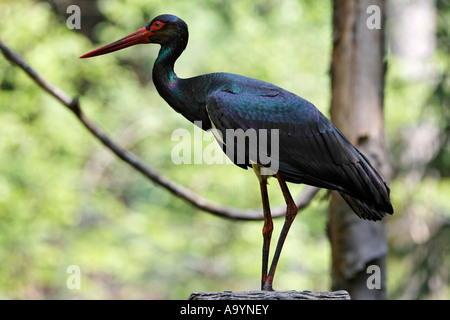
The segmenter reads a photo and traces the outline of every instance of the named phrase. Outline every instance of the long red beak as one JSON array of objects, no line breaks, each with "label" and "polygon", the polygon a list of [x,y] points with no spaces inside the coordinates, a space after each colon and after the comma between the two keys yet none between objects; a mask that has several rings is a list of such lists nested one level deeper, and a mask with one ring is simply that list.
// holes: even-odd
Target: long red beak
[{"label": "long red beak", "polygon": [[105,54],[112,52],[131,46],[138,44],[144,43],[148,43],[152,42],[149,37],[155,33],[148,30],[144,27],[133,33],[127,36],[112,43],[87,53],[78,58],[87,58]]}]

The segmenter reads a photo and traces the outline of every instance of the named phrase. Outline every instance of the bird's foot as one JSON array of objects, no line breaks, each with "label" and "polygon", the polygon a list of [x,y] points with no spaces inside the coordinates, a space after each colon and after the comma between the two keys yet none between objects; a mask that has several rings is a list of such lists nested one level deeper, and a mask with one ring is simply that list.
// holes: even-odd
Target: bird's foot
[{"label": "bird's foot", "polygon": [[274,277],[268,277],[264,283],[263,284],[261,290],[264,291],[275,291],[272,286],[273,278]]}]

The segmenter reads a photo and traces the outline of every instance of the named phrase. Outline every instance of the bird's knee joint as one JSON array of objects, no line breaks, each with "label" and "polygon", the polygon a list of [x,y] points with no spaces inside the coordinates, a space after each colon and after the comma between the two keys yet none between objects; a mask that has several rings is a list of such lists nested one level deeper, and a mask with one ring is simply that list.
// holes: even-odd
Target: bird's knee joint
[{"label": "bird's knee joint", "polygon": [[267,223],[269,224],[265,224],[263,228],[263,235],[269,234],[270,235],[272,234],[273,230],[273,224],[271,223]]},{"label": "bird's knee joint", "polygon": [[289,217],[294,218],[297,214],[298,210],[297,205],[296,207],[295,203],[290,203],[287,205],[287,209],[286,216]]}]

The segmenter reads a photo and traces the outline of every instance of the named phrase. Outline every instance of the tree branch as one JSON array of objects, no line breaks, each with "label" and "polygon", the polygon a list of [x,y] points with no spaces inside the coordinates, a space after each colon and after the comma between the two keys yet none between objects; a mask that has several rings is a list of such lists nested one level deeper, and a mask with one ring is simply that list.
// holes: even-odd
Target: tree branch
[{"label": "tree branch", "polygon": [[[66,107],[73,112],[76,116],[89,131],[109,149],[117,156],[147,177],[173,194],[183,199],[199,209],[218,216],[225,218],[240,220],[263,220],[263,215],[262,210],[256,209],[244,210],[220,205],[203,198],[196,194],[191,190],[172,181],[163,176],[156,170],[143,163],[137,156],[123,148],[116,143],[101,129],[88,118],[82,111],[78,98],[72,98],[59,88],[50,83],[28,65],[26,61],[19,55],[10,49],[0,40],[0,47],[6,59],[18,66],[35,81],[38,86],[61,102]],[[306,186],[302,193],[295,199],[299,210],[308,206],[311,201],[320,189],[312,186]],[[286,210],[283,206],[272,209],[272,216],[275,218],[284,216]]]}]

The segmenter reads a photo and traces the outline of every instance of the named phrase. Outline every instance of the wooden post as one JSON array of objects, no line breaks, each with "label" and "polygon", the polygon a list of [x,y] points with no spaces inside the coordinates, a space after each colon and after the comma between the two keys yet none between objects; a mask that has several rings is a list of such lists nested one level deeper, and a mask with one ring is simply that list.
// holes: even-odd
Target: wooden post
[{"label": "wooden post", "polygon": [[349,294],[343,290],[339,291],[330,292],[292,291],[248,291],[234,292],[230,291],[218,292],[192,292],[188,300],[350,300]]}]

